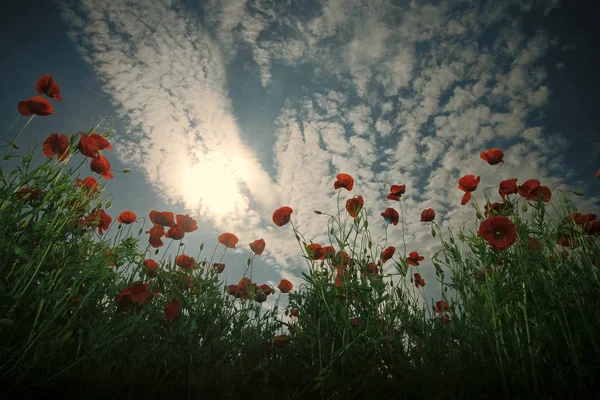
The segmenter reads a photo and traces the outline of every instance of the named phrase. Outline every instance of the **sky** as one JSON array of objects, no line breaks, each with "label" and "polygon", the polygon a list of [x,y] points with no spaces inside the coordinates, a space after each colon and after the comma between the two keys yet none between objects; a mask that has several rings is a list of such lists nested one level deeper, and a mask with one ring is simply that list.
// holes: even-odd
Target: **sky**
[{"label": "sky", "polygon": [[[132,169],[106,182],[105,192],[115,195],[109,213],[115,221],[120,211],[131,210],[147,219],[151,209],[191,215],[200,229],[185,236],[186,254],[196,256],[201,242],[206,246],[200,259],[210,258],[220,233],[232,232],[240,239],[235,251],[227,250],[222,278],[230,284],[241,280],[253,240],[265,238],[265,252],[254,259],[252,281],[276,285],[284,278],[299,286],[307,266],[290,225],[278,227],[272,223],[272,212],[283,205],[293,207],[292,221],[307,240],[327,246],[327,216],[313,214],[314,210],[335,214],[337,194],[333,186],[339,172],[353,175],[356,184],[350,193],[342,189],[340,207],[353,195],[363,195],[373,244],[385,244],[386,223],[380,215],[388,206],[400,211],[398,204],[386,199],[391,185],[407,185],[402,200],[407,250],[425,256],[418,270],[426,281],[425,296],[429,302],[442,298],[430,257],[442,248],[439,235],[433,239],[430,224],[419,222],[422,209],[433,208],[446,240],[449,227],[456,236],[464,224],[466,232],[477,230],[474,207],[460,204],[464,192],[458,189],[458,178],[471,173],[482,178],[473,198],[483,206],[485,187],[492,202],[501,202],[497,187],[501,179],[518,178],[518,184],[534,178],[552,190],[552,204],[560,211],[562,198],[556,190],[583,190],[585,197],[570,196],[581,213],[600,213],[600,180],[594,176],[600,165],[600,133],[597,126],[600,63],[597,26],[600,10],[592,1],[528,0],[503,1],[281,0],[127,0],[32,1],[28,7],[7,0],[0,4],[0,66],[3,94],[0,98],[2,135],[10,140],[27,119],[22,116],[11,131],[5,132],[18,116],[16,103],[35,95],[35,81],[49,72],[60,86],[64,102],[52,101],[56,114],[34,119],[19,140],[23,150],[29,142],[38,144],[33,164],[45,161],[40,145],[49,134],[85,131],[107,117],[115,118],[115,129],[109,139],[115,149],[104,152],[114,170]],[[397,248],[394,260],[403,255],[402,224],[387,227],[387,244]],[[492,167],[479,158],[480,151],[496,147],[504,150],[504,163]],[[387,262],[383,271],[395,272],[392,261]],[[140,248],[146,248],[148,235],[141,235]],[[224,246],[218,246],[215,261],[219,261]],[[84,169],[82,178],[94,173]]]}]

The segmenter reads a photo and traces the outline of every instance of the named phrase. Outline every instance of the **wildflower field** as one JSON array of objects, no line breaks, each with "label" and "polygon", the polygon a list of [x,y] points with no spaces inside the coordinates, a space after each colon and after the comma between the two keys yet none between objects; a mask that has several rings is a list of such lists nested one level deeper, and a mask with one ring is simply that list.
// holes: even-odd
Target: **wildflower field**
[{"label": "wildflower field", "polygon": [[[225,286],[219,278],[227,263],[226,257],[215,259],[216,249],[239,246],[235,233],[219,234],[211,257],[183,245],[180,240],[197,230],[196,221],[188,215],[153,210],[146,219],[129,210],[112,214],[110,195],[101,190],[106,181],[121,177],[110,168],[110,131],[96,132],[100,125],[72,136],[51,132],[41,147],[47,162],[31,169],[32,158],[42,154],[24,153],[18,143],[31,119],[55,113],[50,100],[62,101],[58,84],[47,74],[36,82],[38,95],[18,103],[19,114],[31,117],[10,141],[4,138],[2,163],[16,157],[22,165],[11,171],[0,168],[0,391],[2,398],[44,398],[55,395],[63,398],[94,399],[254,399],[531,399],[600,398],[600,219],[565,207],[561,221],[552,221],[546,212],[551,196],[563,194],[565,206],[571,203],[561,191],[555,193],[533,177],[513,178],[497,182],[498,193],[481,208],[475,203],[478,232],[451,234],[444,240],[433,209],[423,209],[420,218],[441,241],[444,249],[435,254],[418,254],[403,240],[403,250],[384,243],[371,243],[366,205],[361,195],[351,196],[355,179],[341,172],[334,183],[352,226],[349,232],[333,212],[315,211],[315,218],[327,218],[328,243],[308,243],[294,226],[293,208],[287,205],[273,211],[272,222],[300,246],[307,265],[300,288],[283,279],[276,288],[250,280],[253,262],[269,246],[262,238],[250,243],[247,269],[237,285]],[[393,183],[387,197],[391,207],[369,215],[390,229],[403,228],[404,219],[420,216],[402,214],[402,198],[407,186]],[[465,192],[461,205],[466,206],[481,179],[467,174],[458,181],[458,189]],[[433,307],[422,305],[423,286],[440,284],[442,290]],[[418,267],[425,257],[433,261],[439,282],[425,282]],[[266,312],[263,303],[271,296],[289,296],[284,321],[278,303]],[[481,161],[493,165],[503,162],[500,148],[481,151]],[[171,246],[178,247],[174,261],[160,253]],[[470,246],[471,256],[463,258],[457,242]],[[112,241],[105,238],[108,230],[118,230]],[[395,266],[393,274],[383,272],[384,264]],[[445,298],[449,288],[456,296]]]}]

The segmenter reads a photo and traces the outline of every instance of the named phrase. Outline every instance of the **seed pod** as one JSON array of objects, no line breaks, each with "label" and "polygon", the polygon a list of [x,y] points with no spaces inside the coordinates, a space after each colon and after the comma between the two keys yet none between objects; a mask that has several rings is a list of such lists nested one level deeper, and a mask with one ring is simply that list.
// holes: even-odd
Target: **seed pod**
[{"label": "seed pod", "polygon": [[126,168],[122,171],[125,173],[126,173],[126,174],[131,172],[131,169],[130,168]]},{"label": "seed pod", "polygon": [[315,210],[314,213],[320,215],[322,214],[322,212],[317,210]]}]

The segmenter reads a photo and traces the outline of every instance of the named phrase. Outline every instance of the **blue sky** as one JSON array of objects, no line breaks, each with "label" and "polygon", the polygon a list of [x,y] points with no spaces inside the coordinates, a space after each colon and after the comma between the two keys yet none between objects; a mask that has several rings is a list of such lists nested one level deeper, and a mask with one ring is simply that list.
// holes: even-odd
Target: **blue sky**
[{"label": "blue sky", "polygon": [[[430,225],[419,222],[421,210],[432,207],[447,239],[447,226],[456,234],[465,221],[466,230],[476,230],[473,207],[459,204],[464,193],[457,188],[458,178],[471,173],[482,178],[473,198],[484,205],[483,189],[510,178],[538,179],[553,191],[552,204],[560,209],[559,190],[584,190],[586,197],[571,196],[581,213],[600,213],[600,182],[594,175],[600,167],[600,136],[596,121],[599,65],[596,22],[600,11],[591,1],[576,2],[546,1],[402,1],[378,0],[270,1],[266,0],[154,1],[79,0],[47,2],[35,1],[26,9],[15,2],[0,5],[3,34],[0,38],[0,70],[3,81],[0,118],[4,136],[11,140],[16,131],[5,132],[18,115],[16,103],[35,95],[36,78],[49,72],[59,84],[64,102],[52,102],[57,112],[50,117],[36,117],[19,140],[23,150],[28,142],[39,144],[34,162],[42,163],[41,142],[53,132],[70,134],[88,129],[105,117],[115,117],[115,131],[110,139],[115,150],[105,152],[113,170],[132,169],[130,175],[119,174],[105,186],[115,197],[108,213],[115,219],[125,209],[146,217],[151,209],[192,215],[200,228],[184,238],[189,255],[196,256],[200,243],[206,243],[202,258],[211,255],[220,233],[231,232],[239,237],[238,250],[226,252],[224,279],[236,284],[245,270],[250,242],[264,237],[266,252],[255,258],[253,282],[276,284],[284,277],[298,286],[306,266],[290,226],[279,228],[270,221],[274,210],[286,204],[294,209],[292,219],[306,239],[327,246],[326,217],[314,215],[313,210],[336,212],[335,175],[344,171],[356,180],[352,193],[342,191],[342,210],[347,198],[360,194],[365,198],[373,243],[384,244],[385,224],[379,213],[398,204],[385,199],[391,184],[406,184],[402,207],[405,217],[407,252],[417,251],[426,258],[418,269],[426,281],[425,294],[428,300],[441,296],[430,257],[441,248],[440,237],[432,238]],[[479,158],[479,152],[497,146],[505,152],[504,165],[490,166]],[[401,224],[388,228],[388,244],[397,248],[396,259],[403,253]],[[488,191],[492,201],[501,201],[496,187]],[[141,246],[146,247],[148,235],[141,235]],[[27,120],[21,117],[15,127],[20,128]],[[393,272],[392,261],[384,269]]]}]

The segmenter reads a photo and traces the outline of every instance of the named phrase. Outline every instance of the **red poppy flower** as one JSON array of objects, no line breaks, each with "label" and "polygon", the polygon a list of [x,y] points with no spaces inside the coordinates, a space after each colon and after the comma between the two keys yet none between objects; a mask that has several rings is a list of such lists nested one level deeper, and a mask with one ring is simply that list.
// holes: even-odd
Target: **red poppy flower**
[{"label": "red poppy flower", "polygon": [[91,177],[88,177],[83,180],[82,180],[78,178],[76,180],[76,185],[86,188],[89,191],[88,196],[91,200],[94,196],[96,192],[97,194],[98,190],[98,182],[95,178]]},{"label": "red poppy flower", "polygon": [[174,213],[170,212],[159,212],[155,210],[152,210],[149,215],[150,219],[153,223],[158,225],[171,227],[176,225]]},{"label": "red poppy flower", "polygon": [[21,115],[26,116],[37,115],[42,116],[46,116],[54,114],[54,109],[48,100],[42,97],[38,96],[34,96],[29,99],[18,103],[18,110]]},{"label": "red poppy flower", "polygon": [[132,305],[136,304],[142,304],[146,302],[152,298],[152,294],[149,290],[151,286],[147,283],[135,283],[129,287],[122,290],[115,298],[117,305],[118,310],[122,310],[127,308]]},{"label": "red poppy flower", "polygon": [[86,218],[86,222],[99,221],[98,229],[98,233],[101,237],[103,234],[103,230],[108,230],[109,226],[113,219],[103,209],[99,209],[95,214],[90,215]]},{"label": "red poppy flower", "polygon": [[91,137],[86,134],[88,133],[82,133],[78,144],[78,148],[81,153],[86,156],[90,158],[95,159],[99,157],[98,152],[99,148],[98,147],[98,142]]},{"label": "red poppy flower", "polygon": [[576,213],[572,213],[568,216],[574,223],[578,225],[586,231],[588,231],[590,226],[592,225],[592,222],[596,220],[596,214],[592,214],[590,213],[586,214],[582,214],[578,212]]},{"label": "red poppy flower", "polygon": [[396,249],[395,248],[394,246],[390,246],[386,248],[381,254],[382,263],[384,263],[393,257],[394,254]]},{"label": "red poppy flower", "polygon": [[189,233],[193,232],[198,229],[197,224],[197,222],[188,215],[177,214],[176,217],[176,224],[182,228],[185,233]]},{"label": "red poppy flower", "polygon": [[480,153],[480,158],[485,161],[490,165],[495,165],[501,162],[504,163],[502,159],[504,154],[499,148],[491,148],[493,149],[486,150]]},{"label": "red poppy flower", "polygon": [[334,247],[332,246],[324,246],[323,248],[325,253],[325,257],[330,259],[334,257],[335,257],[336,253]]},{"label": "red poppy flower", "polygon": [[168,231],[166,232],[165,236],[168,238],[175,240],[180,240],[185,236],[185,232],[183,228],[183,226],[175,225],[177,226],[170,227]]},{"label": "red poppy flower", "polygon": [[68,136],[64,134],[54,133],[49,135],[43,143],[42,148],[43,153],[48,159],[56,155],[59,162],[61,162],[67,159],[70,153],[69,140]]},{"label": "red poppy flower", "polygon": [[398,201],[401,197],[401,195],[405,193],[405,185],[392,185],[390,189],[390,194],[388,194],[387,199]]},{"label": "red poppy flower", "polygon": [[274,211],[276,212],[273,213],[272,219],[275,224],[280,227],[285,225],[290,221],[290,217],[293,212],[293,209],[287,206],[284,206]]},{"label": "red poppy flower", "polygon": [[90,133],[89,138],[93,139],[96,143],[98,150],[111,150],[112,146],[105,137],[97,133]]},{"label": "red poppy flower", "polygon": [[261,284],[259,287],[261,291],[267,295],[273,294],[274,293],[274,289],[270,286],[266,284]]},{"label": "red poppy flower", "polygon": [[237,298],[239,298],[241,297],[241,293],[239,290],[239,289],[238,285],[228,285],[226,289],[226,290],[230,296],[231,295]]},{"label": "red poppy flower", "polygon": [[219,274],[223,272],[225,268],[225,264],[223,263],[213,263],[213,269]]},{"label": "red poppy flower", "polygon": [[340,251],[335,255],[331,261],[332,262],[332,266],[336,268],[342,268],[346,269],[350,262],[350,258],[348,254],[346,252],[342,252]]},{"label": "red poppy flower", "polygon": [[297,309],[293,309],[290,311],[290,315],[296,317],[299,315],[299,311]]},{"label": "red poppy flower", "polygon": [[418,266],[420,261],[424,260],[424,258],[423,256],[419,256],[419,253],[417,252],[411,252],[410,254],[409,252],[409,257],[407,258],[407,262],[409,265]]},{"label": "red poppy flower", "polygon": [[478,231],[479,236],[483,237],[495,250],[505,250],[511,246],[516,241],[517,235],[517,229],[510,219],[503,216],[493,216],[482,222]]},{"label": "red poppy flower", "polygon": [[324,260],[325,258],[325,249],[319,244],[314,243],[306,246],[308,257],[312,260]]},{"label": "red poppy flower", "polygon": [[183,254],[182,254],[176,257],[176,265],[184,269],[189,270],[193,270],[195,267],[195,261],[193,258]]},{"label": "red poppy flower", "polygon": [[239,242],[237,236],[231,233],[224,233],[220,235],[219,234],[218,241],[220,243],[226,247],[230,248],[235,249],[235,245]]},{"label": "red poppy flower", "polygon": [[152,278],[156,276],[156,273],[159,266],[159,264],[155,261],[151,259],[146,259],[143,263],[144,265],[147,269],[147,276],[148,278]]},{"label": "red poppy flower", "polygon": [[458,184],[458,189],[465,191],[465,193],[461,201],[461,205],[465,205],[471,198],[471,193],[469,192],[475,191],[480,181],[480,175],[476,179],[474,175],[465,175],[459,179]]},{"label": "red poppy flower", "polygon": [[417,288],[426,286],[425,285],[425,282],[421,275],[419,273],[415,273],[414,276],[414,281],[415,285]]},{"label": "red poppy flower", "polygon": [[122,224],[130,224],[134,222],[137,218],[136,214],[134,212],[130,211],[123,211],[118,217],[118,222]]},{"label": "red poppy flower", "polygon": [[281,293],[289,293],[293,288],[293,286],[291,282],[285,279],[282,279],[277,287],[280,289]]},{"label": "red poppy flower", "polygon": [[449,309],[449,305],[448,302],[442,300],[435,302],[434,311],[438,314],[440,314],[447,311]]},{"label": "red poppy flower", "polygon": [[364,200],[362,196],[358,195],[351,198],[346,201],[346,209],[349,214],[352,218],[356,218],[361,210],[364,206]]},{"label": "red poppy flower", "polygon": [[263,252],[265,247],[265,243],[264,239],[261,238],[249,244],[250,247],[253,252],[257,255],[261,255]]},{"label": "red poppy flower", "polygon": [[502,181],[499,186],[499,193],[504,200],[505,196],[505,195],[518,193],[518,191],[516,183],[518,180],[517,178],[512,178],[514,179],[510,179]]},{"label": "red poppy flower", "polygon": [[31,187],[23,187],[17,192],[17,196],[22,200],[31,201],[35,201],[39,199],[45,191],[46,190],[40,189],[35,189]]},{"label": "red poppy flower", "polygon": [[344,188],[349,191],[352,191],[354,183],[354,181],[353,177],[349,175],[344,173],[339,173],[341,174],[336,175],[336,182],[334,182],[334,189],[336,190],[343,187]]},{"label": "red poppy flower", "polygon": [[435,212],[432,208],[428,208],[428,209],[423,210],[421,214],[421,222],[428,222],[432,221],[435,217]]},{"label": "red poppy flower", "polygon": [[395,209],[391,208],[387,208],[384,213],[381,213],[381,216],[384,217],[385,221],[389,224],[390,223],[396,226],[398,226],[397,225],[399,221],[399,215]]},{"label": "red poppy flower", "polygon": [[540,181],[534,179],[530,179],[520,186],[518,186],[518,192],[521,196],[527,200],[537,200],[539,196],[542,202],[549,202],[551,198],[551,191],[548,187],[544,186],[540,186]]},{"label": "red poppy flower", "polygon": [[441,323],[447,326],[451,324],[451,321],[448,316],[444,314],[440,318]]},{"label": "red poppy flower", "polygon": [[149,242],[153,248],[157,248],[163,246],[164,244],[161,239],[164,234],[165,234],[164,229],[164,227],[155,223],[153,227],[148,231],[144,232],[150,234],[149,241]]},{"label": "red poppy flower", "polygon": [[180,314],[181,306],[180,300],[176,299],[172,299],[167,305],[165,309],[165,315],[166,319],[170,322],[174,320]]},{"label": "red poppy flower", "polygon": [[60,90],[59,86],[53,79],[52,74],[45,74],[38,79],[36,83],[36,90],[38,94],[45,94],[49,97],[59,101],[64,101],[60,94]]},{"label": "red poppy flower", "polygon": [[92,160],[90,166],[92,171],[98,173],[103,177],[107,179],[113,179],[114,177],[110,169],[110,165],[107,159],[103,156],[99,156],[98,158]]},{"label": "red poppy flower", "polygon": [[366,266],[366,275],[374,275],[378,273],[378,268],[376,264],[377,263],[371,262],[373,263],[368,263]]},{"label": "red poppy flower", "polygon": [[535,237],[528,237],[529,241],[528,245],[529,249],[533,251],[541,249],[541,245],[539,239]]}]

